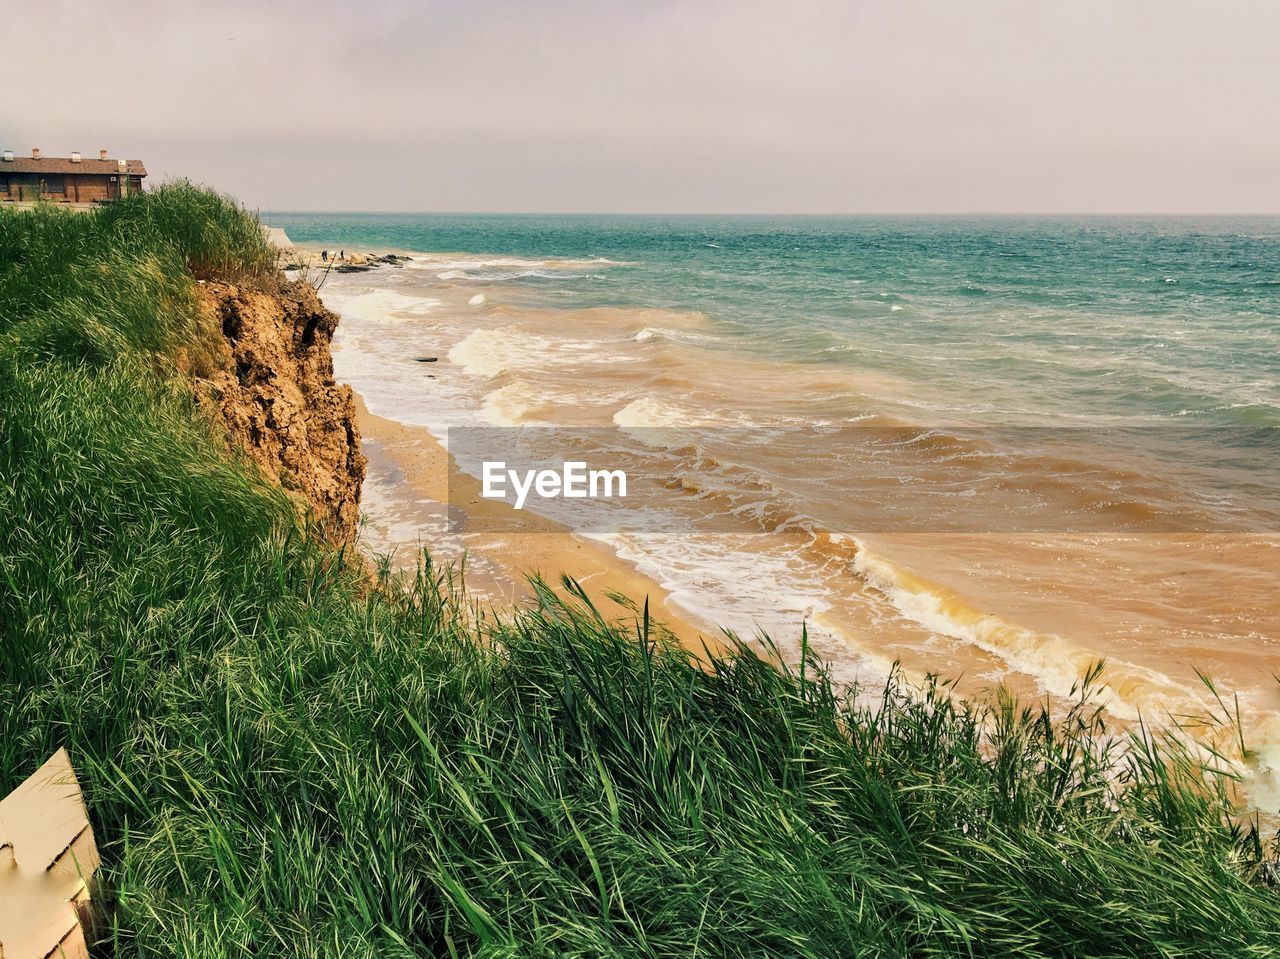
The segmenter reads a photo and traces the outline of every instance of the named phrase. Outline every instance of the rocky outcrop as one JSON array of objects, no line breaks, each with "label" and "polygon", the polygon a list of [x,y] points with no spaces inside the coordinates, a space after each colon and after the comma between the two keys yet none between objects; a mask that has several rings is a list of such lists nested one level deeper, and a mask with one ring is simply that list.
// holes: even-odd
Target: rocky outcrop
[{"label": "rocky outcrop", "polygon": [[339,544],[351,543],[357,533],[360,492],[367,462],[361,451],[351,388],[335,383],[330,345],[339,317],[324,307],[311,287],[298,282],[272,294],[212,281],[200,285],[201,307],[223,333],[213,361],[195,375],[197,400],[226,431],[228,442],[242,447],[265,473],[311,512],[327,538]]}]

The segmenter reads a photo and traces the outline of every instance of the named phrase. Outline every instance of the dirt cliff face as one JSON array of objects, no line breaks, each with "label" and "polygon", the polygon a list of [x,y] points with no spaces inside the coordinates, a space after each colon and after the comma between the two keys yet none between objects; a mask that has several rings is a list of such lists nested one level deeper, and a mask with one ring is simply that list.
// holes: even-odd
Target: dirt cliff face
[{"label": "dirt cliff face", "polygon": [[196,377],[197,399],[226,430],[228,441],[245,449],[265,474],[311,510],[328,539],[340,544],[350,543],[357,533],[360,492],[367,462],[361,451],[351,388],[335,383],[330,345],[339,318],[323,306],[311,287],[298,283],[279,293],[266,293],[211,281],[201,285],[201,307],[222,332],[221,355],[214,358],[212,369]]}]

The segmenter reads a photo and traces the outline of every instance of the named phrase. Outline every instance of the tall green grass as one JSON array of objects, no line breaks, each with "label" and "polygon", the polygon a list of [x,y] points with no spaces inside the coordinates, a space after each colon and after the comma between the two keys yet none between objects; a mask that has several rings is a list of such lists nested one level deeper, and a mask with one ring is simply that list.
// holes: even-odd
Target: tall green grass
[{"label": "tall green grass", "polygon": [[194,279],[218,278],[257,285],[275,285],[274,254],[255,221],[228,199],[185,183],[175,183],[86,214],[71,215],[49,203],[28,211],[0,209],[0,353],[38,360],[103,364],[111,360],[152,361],[169,357],[180,347],[199,352],[216,331],[202,330],[194,298]]},{"label": "tall green grass", "polygon": [[103,856],[110,908],[101,956],[1268,956],[1280,954],[1280,904],[1260,838],[1234,824],[1224,781],[1160,740],[1113,740],[1089,700],[1057,720],[1007,701],[982,709],[953,700],[941,686],[840,695],[816,661],[785,670],[745,650],[701,668],[640,616],[634,631],[607,625],[587,603],[540,590],[537,608],[476,625],[450,576],[426,563],[405,590],[372,590],[348,557],[324,551],[299,529],[285,499],[218,451],[167,356],[204,336],[191,301],[192,271],[245,278],[262,269],[253,221],[221,198],[181,186],[90,215],[0,210],[0,791],[9,789],[64,743],[80,771]]}]

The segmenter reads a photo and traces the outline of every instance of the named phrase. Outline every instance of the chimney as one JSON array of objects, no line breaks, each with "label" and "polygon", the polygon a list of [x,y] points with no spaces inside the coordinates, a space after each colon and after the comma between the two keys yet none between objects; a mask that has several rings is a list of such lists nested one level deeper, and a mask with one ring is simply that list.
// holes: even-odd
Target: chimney
[{"label": "chimney", "polygon": [[37,160],[41,159],[41,152],[39,148],[32,148],[32,158]]},{"label": "chimney", "polygon": [[79,152],[73,151],[70,156],[71,162],[76,163],[81,163],[81,155]]},{"label": "chimney", "polygon": [[5,150],[3,154],[3,162],[13,162],[14,158],[14,153],[10,150]]},{"label": "chimney", "polygon": [[108,160],[108,150],[104,149],[100,149],[99,154],[99,159],[103,161]]}]

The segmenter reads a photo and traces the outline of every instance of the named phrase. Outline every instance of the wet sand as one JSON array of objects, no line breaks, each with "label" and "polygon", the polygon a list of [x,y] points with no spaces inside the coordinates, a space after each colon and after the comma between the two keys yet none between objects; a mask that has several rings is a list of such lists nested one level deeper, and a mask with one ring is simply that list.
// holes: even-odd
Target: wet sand
[{"label": "wet sand", "polygon": [[[481,527],[475,532],[447,532],[444,556],[455,559],[465,550],[468,589],[499,611],[529,601],[534,595],[527,577],[539,574],[562,595],[561,573],[576,579],[605,618],[633,627],[648,599],[651,619],[667,627],[684,648],[700,657],[727,650],[722,634],[711,624],[702,622],[672,605],[667,590],[600,544],[578,538],[560,524],[523,510],[518,516],[507,502],[483,498],[479,481],[460,471],[445,448],[427,430],[412,427],[372,414],[357,393],[357,422],[370,453],[372,481],[397,484],[417,498],[414,509],[435,508],[438,516],[450,515],[452,528]],[[417,552],[399,549],[392,558],[393,567],[412,569],[417,560]],[[438,551],[430,533],[423,533],[422,542],[437,557]],[[366,535],[366,543],[377,550],[387,546],[375,535]],[[518,525],[519,532],[505,537],[494,529]],[[614,597],[625,597],[636,605],[633,611]]]}]

